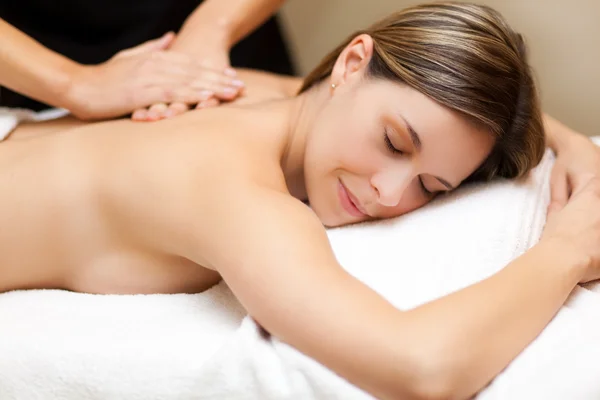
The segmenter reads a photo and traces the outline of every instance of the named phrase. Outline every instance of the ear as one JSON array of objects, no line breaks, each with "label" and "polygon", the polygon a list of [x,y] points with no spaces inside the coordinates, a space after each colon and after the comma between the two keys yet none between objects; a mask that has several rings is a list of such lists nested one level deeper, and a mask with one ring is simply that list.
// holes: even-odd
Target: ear
[{"label": "ear", "polygon": [[373,54],[373,39],[368,34],[362,34],[355,37],[343,50],[338,57],[331,73],[331,83],[336,85],[336,87],[356,81],[363,77],[366,72]]}]

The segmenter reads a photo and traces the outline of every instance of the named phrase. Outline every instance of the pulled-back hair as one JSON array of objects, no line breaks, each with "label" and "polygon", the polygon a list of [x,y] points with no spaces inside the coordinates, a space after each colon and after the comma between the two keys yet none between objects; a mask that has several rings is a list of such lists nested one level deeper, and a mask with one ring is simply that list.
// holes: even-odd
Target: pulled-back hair
[{"label": "pulled-back hair", "polygon": [[408,85],[448,108],[458,112],[478,127],[490,132],[496,139],[494,149],[488,158],[468,180],[488,180],[498,176],[508,178],[520,177],[537,165],[543,156],[545,145],[545,138],[538,96],[522,37],[511,29],[501,15],[490,7],[466,3],[440,2],[410,7],[387,17],[368,28],[354,33],[328,55],[304,80],[300,94],[329,77],[337,59],[346,46],[359,34],[368,34],[373,40],[373,55],[366,74],[371,78],[390,80]]}]

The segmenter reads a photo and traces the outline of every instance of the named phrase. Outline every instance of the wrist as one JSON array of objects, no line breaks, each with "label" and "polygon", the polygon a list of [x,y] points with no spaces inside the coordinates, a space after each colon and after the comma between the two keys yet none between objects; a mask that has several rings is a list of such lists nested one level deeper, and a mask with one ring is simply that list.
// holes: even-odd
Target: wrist
[{"label": "wrist", "polygon": [[72,111],[71,90],[72,92],[72,82],[82,65],[64,57],[57,57],[44,65],[49,68],[44,68],[38,78],[37,83],[40,94],[37,99],[53,106],[66,109]]},{"label": "wrist", "polygon": [[585,253],[579,250],[577,246],[569,240],[551,237],[541,239],[535,247],[549,262],[563,270],[578,283],[583,279],[592,262],[591,257]]},{"label": "wrist", "polygon": [[78,64],[70,68],[68,75],[68,80],[61,101],[64,103],[61,107],[68,109],[73,115],[81,119],[89,119],[89,95],[86,95],[86,91],[88,86],[88,78],[94,66]]},{"label": "wrist", "polygon": [[228,23],[223,19],[208,20],[207,18],[196,18],[186,21],[183,26],[171,48],[178,51],[191,52],[193,53],[193,49],[198,48],[203,49],[210,48],[228,53],[233,43],[233,36]]}]

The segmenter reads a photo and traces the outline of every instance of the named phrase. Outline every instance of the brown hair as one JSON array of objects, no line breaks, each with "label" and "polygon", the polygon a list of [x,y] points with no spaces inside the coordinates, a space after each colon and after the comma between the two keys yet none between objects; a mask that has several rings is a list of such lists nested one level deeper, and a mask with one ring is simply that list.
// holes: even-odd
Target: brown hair
[{"label": "brown hair", "polygon": [[541,161],[545,147],[545,137],[537,92],[522,37],[511,29],[501,15],[490,7],[466,3],[442,2],[419,5],[395,13],[366,29],[354,33],[326,57],[304,80],[300,94],[329,77],[340,53],[358,34],[368,34],[373,40],[373,55],[368,68],[368,76],[403,83],[417,90],[443,105],[462,114],[472,122],[490,132],[496,137],[496,143],[490,156],[468,180],[487,180],[498,176],[508,178],[523,176]]}]

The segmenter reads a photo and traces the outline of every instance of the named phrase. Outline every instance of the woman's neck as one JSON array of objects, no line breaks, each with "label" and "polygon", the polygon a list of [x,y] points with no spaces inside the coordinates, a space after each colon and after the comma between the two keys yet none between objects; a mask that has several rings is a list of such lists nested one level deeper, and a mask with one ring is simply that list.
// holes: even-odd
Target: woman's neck
[{"label": "woman's neck", "polygon": [[327,85],[319,84],[313,88],[295,97],[285,100],[284,110],[286,114],[284,131],[285,135],[284,145],[281,157],[281,167],[283,171],[290,194],[301,200],[307,200],[307,196],[304,175],[304,162],[307,139],[313,129],[314,124],[328,97]]}]

